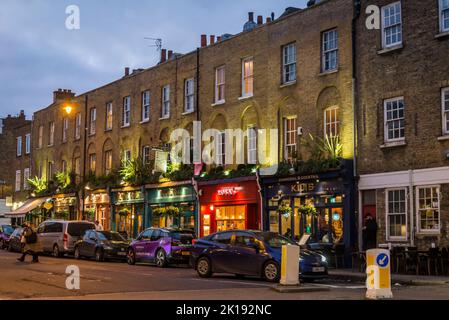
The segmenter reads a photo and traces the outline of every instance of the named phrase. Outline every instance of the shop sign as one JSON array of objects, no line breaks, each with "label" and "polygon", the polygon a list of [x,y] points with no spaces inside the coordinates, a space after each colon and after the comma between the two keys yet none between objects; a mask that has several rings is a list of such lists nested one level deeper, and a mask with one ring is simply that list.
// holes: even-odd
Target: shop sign
[{"label": "shop sign", "polygon": [[291,186],[291,191],[294,193],[304,193],[311,192],[315,191],[316,187],[316,184],[314,183],[302,183],[300,184],[295,184]]},{"label": "shop sign", "polygon": [[234,196],[238,194],[239,192],[243,190],[243,187],[225,187],[218,189],[217,193],[219,197],[220,196]]},{"label": "shop sign", "polygon": [[55,201],[55,205],[56,207],[60,207],[75,206],[76,202],[76,198],[72,197],[68,197],[64,198],[56,198]]},{"label": "shop sign", "polygon": [[109,203],[109,198],[108,194],[104,193],[100,193],[102,194],[93,194],[89,195],[86,199],[86,204],[96,204]]},{"label": "shop sign", "polygon": [[120,203],[134,202],[139,201],[144,201],[143,196],[141,191],[135,191],[131,192],[118,192],[117,195],[117,202]]}]

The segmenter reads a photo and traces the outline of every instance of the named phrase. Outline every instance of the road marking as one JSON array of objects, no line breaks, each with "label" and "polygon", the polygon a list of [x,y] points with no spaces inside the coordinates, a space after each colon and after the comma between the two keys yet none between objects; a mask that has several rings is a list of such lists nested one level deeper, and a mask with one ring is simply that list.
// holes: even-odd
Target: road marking
[{"label": "road marking", "polygon": [[245,282],[234,281],[220,280],[213,279],[209,280],[205,279],[189,279],[187,280],[197,281],[201,281],[213,283],[219,283],[236,284],[252,286],[271,287],[273,286],[270,284],[255,283]]},{"label": "road marking", "polygon": [[351,290],[362,289],[366,289],[366,286],[340,286],[336,285],[322,284],[310,284],[311,286],[324,287],[332,288],[337,289],[347,289]]}]

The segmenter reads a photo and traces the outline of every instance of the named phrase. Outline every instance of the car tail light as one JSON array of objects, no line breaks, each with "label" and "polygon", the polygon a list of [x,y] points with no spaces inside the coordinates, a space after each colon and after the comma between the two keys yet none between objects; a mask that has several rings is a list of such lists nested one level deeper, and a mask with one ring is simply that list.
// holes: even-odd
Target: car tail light
[{"label": "car tail light", "polygon": [[63,237],[63,240],[65,244],[68,242],[68,235],[66,232]]},{"label": "car tail light", "polygon": [[192,241],[192,245],[196,245],[196,244],[198,240],[197,239],[193,239]]}]

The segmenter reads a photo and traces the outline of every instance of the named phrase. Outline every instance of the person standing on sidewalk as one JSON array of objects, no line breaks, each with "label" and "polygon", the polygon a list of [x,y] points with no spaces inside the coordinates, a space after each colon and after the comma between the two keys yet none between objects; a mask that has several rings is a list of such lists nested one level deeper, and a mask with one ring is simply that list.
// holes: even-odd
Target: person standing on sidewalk
[{"label": "person standing on sidewalk", "polygon": [[22,246],[22,256],[17,260],[24,263],[27,253],[33,257],[32,263],[38,263],[39,259],[38,257],[40,252],[42,252],[42,248],[38,238],[36,231],[32,227],[32,226],[26,223],[23,231],[21,240]]},{"label": "person standing on sidewalk", "polygon": [[365,219],[365,223],[363,229],[363,241],[364,251],[370,250],[371,249],[375,249],[377,246],[377,237],[378,227],[377,223],[374,218],[370,215],[368,214]]}]

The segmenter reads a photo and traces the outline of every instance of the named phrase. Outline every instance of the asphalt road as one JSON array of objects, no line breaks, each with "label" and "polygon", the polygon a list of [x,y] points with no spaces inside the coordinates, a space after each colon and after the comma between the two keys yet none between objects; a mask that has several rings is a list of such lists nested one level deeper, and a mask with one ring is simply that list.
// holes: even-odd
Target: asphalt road
[{"label": "asphalt road", "polygon": [[[329,280],[308,285],[320,289],[326,289],[327,291],[282,294],[271,290],[272,284],[266,283],[258,279],[238,279],[232,276],[215,276],[210,279],[202,279],[198,277],[195,271],[186,267],[173,267],[162,269],[149,265],[142,265],[130,266],[125,263],[115,262],[98,263],[93,261],[77,260],[70,258],[57,259],[50,257],[40,257],[40,264],[32,264],[29,256],[26,263],[17,262],[18,254],[0,251],[0,299],[42,299],[125,300],[129,299],[146,300],[277,300],[318,300],[322,299],[343,300],[359,300],[364,299],[365,291],[363,283],[353,283],[345,281]],[[436,287],[398,287],[393,290],[396,299],[449,299],[449,286],[440,286]],[[79,266],[80,273],[80,290],[67,290],[66,285],[66,268],[71,265]]]}]

